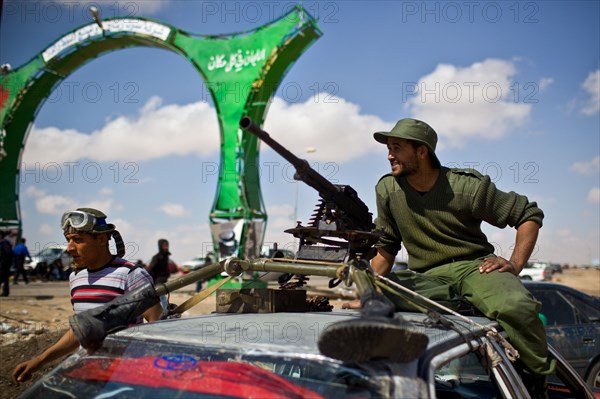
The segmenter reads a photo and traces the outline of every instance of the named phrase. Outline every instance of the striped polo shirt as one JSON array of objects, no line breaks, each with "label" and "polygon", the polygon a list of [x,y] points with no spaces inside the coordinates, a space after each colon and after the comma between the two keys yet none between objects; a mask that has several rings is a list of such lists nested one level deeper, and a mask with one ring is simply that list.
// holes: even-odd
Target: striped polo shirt
[{"label": "striped polo shirt", "polygon": [[[111,262],[101,268],[91,271],[86,268],[77,270],[70,275],[71,302],[76,313],[91,309],[111,301],[115,298],[144,285],[153,284],[152,279],[145,269],[138,267],[127,261],[121,258],[114,256]],[[142,322],[142,318],[137,322]]]}]

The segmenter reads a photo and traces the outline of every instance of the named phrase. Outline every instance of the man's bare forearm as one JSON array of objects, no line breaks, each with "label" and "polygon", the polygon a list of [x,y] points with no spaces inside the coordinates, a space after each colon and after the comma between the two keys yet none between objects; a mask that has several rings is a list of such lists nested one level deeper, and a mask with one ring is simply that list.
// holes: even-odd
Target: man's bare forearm
[{"label": "man's bare forearm", "polygon": [[535,247],[537,240],[540,228],[539,224],[533,221],[526,221],[517,228],[515,243],[515,247],[509,261],[514,263],[518,269],[517,272],[520,273],[528,261]]},{"label": "man's bare forearm", "polygon": [[384,275],[390,272],[394,262],[395,256],[390,254],[384,250],[378,247],[376,256],[371,260],[371,266],[374,271],[379,274]]}]

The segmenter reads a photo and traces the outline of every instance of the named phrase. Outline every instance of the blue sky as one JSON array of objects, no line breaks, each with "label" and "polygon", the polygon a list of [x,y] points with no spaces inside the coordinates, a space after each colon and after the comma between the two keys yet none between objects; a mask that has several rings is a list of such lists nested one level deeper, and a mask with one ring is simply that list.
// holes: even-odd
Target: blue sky
[{"label": "blue sky", "polygon": [[[265,130],[333,181],[352,185],[374,213],[374,183],[389,170],[385,148],[372,140],[372,132],[390,128],[401,117],[425,119],[439,134],[438,156],[444,165],[474,168],[490,175],[500,189],[525,194],[545,211],[545,221],[532,259],[584,265],[600,258],[600,3],[596,1],[469,2],[357,1],[303,2],[304,7],[318,19],[323,36],[307,50],[285,76],[267,115]],[[57,225],[62,210],[90,205],[105,210],[129,244],[129,257],[148,260],[156,250],[157,238],[169,238],[174,261],[180,262],[205,253],[210,244],[208,217],[217,185],[218,133],[216,114],[201,78],[187,61],[174,54],[158,49],[136,48],[109,53],[83,66],[63,81],[42,106],[25,146],[21,191],[24,233],[32,250],[63,240]],[[237,32],[257,27],[287,12],[294,2],[111,1],[50,1],[4,2],[0,32],[0,62],[18,67],[66,33],[91,21],[86,8],[96,4],[104,17],[133,15],[153,18],[192,33],[213,34]],[[261,154],[262,190],[269,217],[265,242],[294,243],[282,230],[293,226],[294,204],[298,196],[297,218],[306,222],[318,197],[312,188],[293,182],[284,161],[263,145]],[[515,230],[484,227],[498,254],[509,258]]]}]

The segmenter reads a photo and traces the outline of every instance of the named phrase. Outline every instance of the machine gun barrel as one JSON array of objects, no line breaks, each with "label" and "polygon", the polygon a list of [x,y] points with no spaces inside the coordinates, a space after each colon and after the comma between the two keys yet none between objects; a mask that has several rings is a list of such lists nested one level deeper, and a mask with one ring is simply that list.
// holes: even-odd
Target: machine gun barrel
[{"label": "machine gun barrel", "polygon": [[329,199],[338,192],[336,186],[310,167],[307,161],[296,156],[271,137],[268,133],[259,127],[248,117],[243,117],[240,122],[240,127],[245,130],[253,134],[268,145],[296,168],[298,178],[316,190],[322,195],[324,199]]},{"label": "machine gun barrel", "polygon": [[268,133],[259,127],[248,117],[243,117],[240,121],[240,127],[259,138],[268,145],[296,168],[296,172],[297,178],[318,191],[319,195],[326,201],[331,201],[335,203],[337,207],[345,213],[346,219],[352,222],[352,227],[360,230],[369,231],[373,229],[372,217],[367,207],[354,190],[349,186],[336,186],[312,168],[310,166],[306,160],[297,157],[271,137]]},{"label": "machine gun barrel", "polygon": [[223,265],[220,263],[213,263],[215,264],[208,265],[182,276],[170,279],[167,283],[156,285],[156,296],[164,295],[201,280],[207,280],[215,276],[223,271]]}]

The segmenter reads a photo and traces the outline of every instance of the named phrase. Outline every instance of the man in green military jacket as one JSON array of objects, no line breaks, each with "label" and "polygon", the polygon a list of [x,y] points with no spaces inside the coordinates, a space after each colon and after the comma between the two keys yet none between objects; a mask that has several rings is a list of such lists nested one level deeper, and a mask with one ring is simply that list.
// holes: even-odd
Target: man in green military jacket
[{"label": "man in green military jacket", "polygon": [[[435,153],[437,134],[427,123],[413,119],[401,119],[390,132],[374,132],[375,140],[387,146],[391,172],[380,179],[376,186],[377,215],[376,226],[385,233],[377,244],[377,254],[370,262],[374,271],[388,276],[403,285],[429,298],[451,306],[455,298],[465,298],[483,314],[498,321],[519,353],[524,369],[524,380],[533,397],[545,397],[545,376],[553,369],[547,360],[547,347],[544,327],[538,316],[540,305],[517,278],[533,251],[544,214],[537,204],[514,192],[507,193],[499,190],[489,177],[470,169],[453,169],[442,167]],[[494,248],[480,228],[483,221],[500,228],[510,226],[516,229],[514,250],[508,259],[494,254]],[[396,256],[403,243],[408,255],[409,270],[390,273]],[[408,310],[411,306],[393,298],[399,310]]]}]

